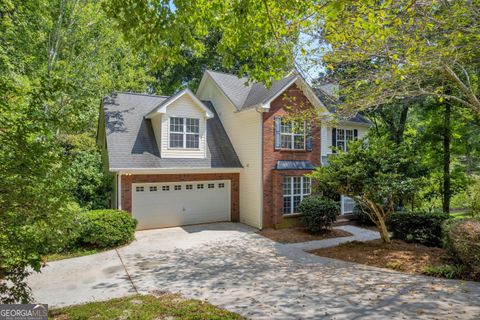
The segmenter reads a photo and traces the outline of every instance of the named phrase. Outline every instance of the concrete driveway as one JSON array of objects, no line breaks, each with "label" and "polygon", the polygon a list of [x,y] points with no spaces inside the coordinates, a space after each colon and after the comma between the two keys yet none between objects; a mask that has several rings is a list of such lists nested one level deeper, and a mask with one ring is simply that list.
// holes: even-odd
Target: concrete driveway
[{"label": "concrete driveway", "polygon": [[244,225],[231,223],[215,224],[137,232],[135,243],[122,248],[90,256],[49,263],[40,274],[33,275],[29,281],[37,301],[56,306],[60,306],[127,295],[137,292],[144,293],[154,290],[180,293],[186,297],[209,300],[213,304],[241,314],[249,318],[268,319],[480,319],[480,283],[438,279],[422,276],[416,276],[319,257],[305,253],[300,246],[281,245],[255,234],[255,230]]}]

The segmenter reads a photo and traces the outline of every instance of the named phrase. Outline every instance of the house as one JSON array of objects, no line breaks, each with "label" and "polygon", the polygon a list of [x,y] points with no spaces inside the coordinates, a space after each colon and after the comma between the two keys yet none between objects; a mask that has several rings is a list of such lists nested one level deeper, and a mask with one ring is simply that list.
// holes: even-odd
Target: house
[{"label": "house", "polygon": [[[310,87],[298,73],[293,72],[283,79],[273,82],[270,89],[259,83],[248,84],[246,78],[208,70],[204,74],[196,94],[186,88],[171,97],[130,93],[115,93],[105,98],[102,103],[98,132],[98,143],[102,149],[106,166],[114,175],[113,207],[131,212],[139,221],[138,228],[143,229],[184,225],[220,221],[239,221],[258,228],[275,227],[298,215],[297,208],[302,199],[311,193],[311,180],[303,176],[317,166],[326,165],[330,155],[334,154],[333,146],[346,150],[348,140],[364,136],[370,123],[361,116],[338,122],[333,129],[323,120],[310,123],[288,119],[288,107],[317,108],[323,119],[333,117],[334,107],[326,100],[328,95]],[[342,197],[342,214],[346,213],[353,208],[351,201]]]}]

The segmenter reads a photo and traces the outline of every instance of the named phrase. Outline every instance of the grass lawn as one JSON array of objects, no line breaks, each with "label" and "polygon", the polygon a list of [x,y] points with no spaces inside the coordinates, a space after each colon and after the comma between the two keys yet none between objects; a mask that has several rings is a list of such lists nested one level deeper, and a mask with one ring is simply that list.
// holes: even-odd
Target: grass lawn
[{"label": "grass lawn", "polygon": [[100,249],[99,249],[78,248],[78,249],[66,252],[49,254],[42,257],[44,262],[49,262],[53,261],[66,259],[78,257],[85,256],[97,253],[108,250],[111,250],[109,249],[102,250]]},{"label": "grass lawn", "polygon": [[458,212],[450,213],[451,216],[456,219],[467,218],[471,218],[473,217],[471,212],[467,211],[462,211]]},{"label": "grass lawn", "polygon": [[352,236],[352,234],[348,232],[338,229],[326,230],[317,234],[311,234],[307,232],[304,228],[298,227],[291,227],[293,228],[275,229],[263,229],[257,233],[272,240],[277,242],[284,243],[295,243],[311,241],[316,240],[322,240],[330,238]]},{"label": "grass lawn", "polygon": [[60,309],[54,309],[49,312],[49,319],[67,320],[94,319],[102,320],[119,319],[203,319],[244,319],[240,316],[212,305],[207,302],[198,300],[184,299],[175,294],[162,294],[160,295],[137,295],[100,302],[96,302],[62,308]]},{"label": "grass lawn", "polygon": [[425,274],[438,277],[454,278],[458,279],[475,280],[460,266],[454,265],[443,248],[429,247],[419,244],[409,243],[399,240],[392,240],[392,244],[385,244],[380,240],[375,240],[363,242],[357,241],[346,243],[333,247],[314,250],[311,253],[321,256],[378,267],[391,269],[408,273],[417,274]]}]

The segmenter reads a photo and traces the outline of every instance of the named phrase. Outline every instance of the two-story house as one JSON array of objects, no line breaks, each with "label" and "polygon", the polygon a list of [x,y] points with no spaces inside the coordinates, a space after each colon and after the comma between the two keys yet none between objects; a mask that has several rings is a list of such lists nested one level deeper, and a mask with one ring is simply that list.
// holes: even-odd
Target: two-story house
[{"label": "two-story house", "polygon": [[[289,118],[287,109],[297,106],[303,108],[316,108],[325,120],[333,114],[334,107],[326,94],[310,87],[300,75],[294,72],[267,88],[261,83],[248,84],[247,79],[219,72],[206,71],[195,95],[187,88],[170,97],[129,93],[115,93],[105,98],[102,103],[97,140],[102,149],[106,166],[115,175],[112,207],[129,211],[139,222],[138,228],[143,229],[222,221],[239,221],[258,228],[275,227],[290,217],[298,216],[298,205],[311,191],[311,180],[304,175],[316,167],[327,164],[329,155],[334,153],[332,146],[346,151],[348,140],[365,135],[370,123],[360,116],[336,123],[334,128],[323,121],[306,122]],[[342,197],[342,213],[348,213],[353,207],[350,200]]]}]

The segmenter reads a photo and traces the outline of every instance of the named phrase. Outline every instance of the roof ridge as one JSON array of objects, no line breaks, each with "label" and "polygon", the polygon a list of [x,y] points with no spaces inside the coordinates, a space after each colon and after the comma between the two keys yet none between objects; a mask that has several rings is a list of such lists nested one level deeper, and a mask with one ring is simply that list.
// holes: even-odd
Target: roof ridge
[{"label": "roof ridge", "polygon": [[120,91],[115,91],[111,93],[124,94],[136,95],[143,96],[155,97],[168,98],[172,96],[162,95],[155,94],[141,93],[134,92]]},{"label": "roof ridge", "polygon": [[219,71],[208,69],[204,70],[207,72],[210,72],[222,74],[236,77],[239,79],[245,78],[249,78],[247,76],[243,76],[239,78],[238,75],[230,73],[225,72],[223,71]]}]

